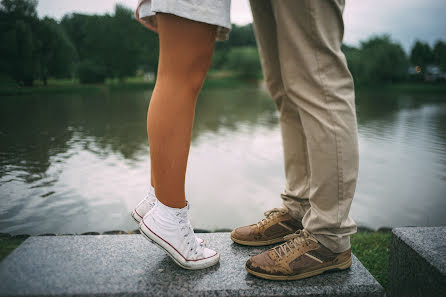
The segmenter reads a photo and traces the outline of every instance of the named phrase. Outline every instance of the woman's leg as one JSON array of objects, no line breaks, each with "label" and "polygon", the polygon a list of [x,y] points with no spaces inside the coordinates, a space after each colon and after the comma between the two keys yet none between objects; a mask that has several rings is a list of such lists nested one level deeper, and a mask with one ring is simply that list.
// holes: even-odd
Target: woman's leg
[{"label": "woman's leg", "polygon": [[215,42],[216,26],[204,23],[193,21],[170,14],[157,13],[157,19],[160,48],[159,64],[156,84],[151,99],[147,119],[147,130],[150,146],[152,181],[158,200],[169,207],[182,208],[186,206],[184,186],[196,101],[211,62]]}]

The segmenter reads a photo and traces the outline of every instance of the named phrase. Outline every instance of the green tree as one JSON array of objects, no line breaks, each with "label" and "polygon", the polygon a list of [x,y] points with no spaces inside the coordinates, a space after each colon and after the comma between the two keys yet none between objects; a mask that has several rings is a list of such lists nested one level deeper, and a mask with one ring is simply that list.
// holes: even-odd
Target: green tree
[{"label": "green tree", "polygon": [[26,86],[31,86],[33,82],[35,71],[36,73],[37,64],[34,59],[34,54],[33,56],[34,49],[33,38],[31,29],[28,24],[21,20],[17,20],[15,25],[16,41],[15,47],[16,49],[16,53],[13,66],[13,76],[17,81],[22,82]]},{"label": "green tree", "polygon": [[71,42],[67,37],[63,29],[54,19],[48,18],[43,18],[36,29],[36,33],[38,42],[39,72],[39,78],[43,81],[44,85],[47,85],[47,80],[49,76],[58,78],[71,76],[73,71],[73,67],[76,57],[76,52],[74,47]]},{"label": "green tree", "polygon": [[78,67],[77,68],[77,72],[80,82],[81,83],[85,84],[92,83],[104,83],[106,78],[107,74],[105,67],[102,65],[98,64],[94,61],[93,61],[86,59],[79,63]]},{"label": "green tree", "polygon": [[390,83],[403,80],[407,77],[408,61],[405,53],[400,44],[396,43],[391,40],[389,35],[382,35],[384,36],[373,37],[365,42],[361,42],[361,60],[363,64],[363,79],[368,82],[385,82]]},{"label": "green tree", "polygon": [[361,50],[357,48],[343,44],[342,43],[341,50],[343,51],[347,61],[348,65],[348,67],[352,75],[355,82],[356,83],[360,83],[360,78],[362,74],[364,71],[364,64],[362,63],[361,56]]},{"label": "green tree", "polygon": [[228,56],[231,49],[229,42],[216,42],[215,47],[214,53],[212,58],[212,62],[211,69],[223,69],[225,65],[227,62]]},{"label": "green tree", "polygon": [[229,40],[227,41],[231,47],[250,47],[248,46],[256,47],[256,41],[255,37],[252,23],[243,26],[239,26],[235,24],[232,24],[232,28],[230,33],[229,36]]},{"label": "green tree", "polygon": [[75,13],[69,14],[64,15],[60,23],[60,24],[75,48],[77,55],[78,60],[84,59],[88,57],[88,53],[85,44],[85,40],[88,30],[89,20],[93,17],[89,16]]},{"label": "green tree", "polygon": [[19,83],[30,87],[35,79],[40,78],[46,86],[48,76],[53,76],[57,77],[70,75],[72,62],[75,56],[74,48],[62,29],[55,20],[47,18],[39,21],[36,10],[37,1],[29,0],[2,0],[0,7],[0,21],[4,29],[0,34],[0,63],[3,74],[11,77]]},{"label": "green tree", "polygon": [[356,83],[361,84],[367,84],[390,83],[401,81],[407,78],[408,60],[405,53],[400,44],[396,43],[391,40],[389,35],[384,35],[380,36],[374,36],[367,40],[360,43],[360,48],[356,49],[352,47],[344,46],[342,48],[346,56],[349,68],[353,76]]},{"label": "green tree", "polygon": [[111,21],[110,26],[111,32],[109,33],[111,50],[103,54],[107,55],[107,59],[106,64],[113,76],[118,78],[122,82],[126,76],[131,76],[135,75],[142,49],[138,44],[138,39],[133,37],[133,34],[129,34],[129,32],[136,33],[140,26],[140,24],[135,21],[133,11],[121,5],[116,5],[114,16],[109,20]]},{"label": "green tree", "polygon": [[435,43],[433,51],[433,56],[434,64],[438,65],[443,72],[446,72],[446,43],[442,41],[439,40]]},{"label": "green tree", "polygon": [[6,15],[2,16],[9,20],[18,19],[37,19],[37,11],[36,9],[38,2],[37,0],[2,0],[0,6],[0,10],[2,14]]},{"label": "green tree", "polygon": [[107,77],[119,78],[122,82],[128,76],[133,76],[137,69],[155,72],[157,68],[159,47],[158,46],[158,40],[155,33],[147,29],[136,21],[133,11],[121,5],[116,5],[114,15],[87,15],[75,14],[65,15],[61,22],[76,49],[80,63],[87,61],[81,70],[84,76],[88,69],[95,70],[104,69]]},{"label": "green tree", "polygon": [[158,67],[159,47],[159,40],[157,34],[138,23],[138,28],[133,36],[137,42],[140,49],[139,58],[138,68],[144,71],[148,71],[156,73]]},{"label": "green tree", "polygon": [[2,25],[2,30],[0,33],[0,58],[1,72],[6,75],[11,77],[16,81],[21,84],[28,86],[32,85],[36,73],[38,69],[38,63],[35,58],[36,56],[37,42],[33,33],[33,29],[37,27],[38,21],[36,9],[37,1],[25,0],[2,0],[0,4],[0,22]]},{"label": "green tree", "polygon": [[424,43],[420,41],[416,41],[414,45],[411,50],[410,58],[410,62],[415,66],[421,66],[422,73],[423,72],[424,72],[426,66],[429,64],[433,63],[434,59],[434,56],[431,48],[428,43]]}]

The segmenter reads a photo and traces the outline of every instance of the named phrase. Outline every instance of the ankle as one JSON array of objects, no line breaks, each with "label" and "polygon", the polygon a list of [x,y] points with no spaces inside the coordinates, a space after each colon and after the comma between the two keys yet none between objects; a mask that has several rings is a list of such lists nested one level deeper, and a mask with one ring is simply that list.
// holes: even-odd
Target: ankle
[{"label": "ankle", "polygon": [[165,204],[164,202],[158,199],[157,200],[156,205],[157,209],[161,210],[161,211],[174,214],[181,213],[185,213],[188,211],[188,207],[187,203],[182,207],[173,207],[170,205]]},{"label": "ankle", "polygon": [[185,208],[187,205],[186,201],[179,201],[163,200],[159,198],[158,197],[158,201],[163,205],[170,208],[181,209]]},{"label": "ankle", "polygon": [[161,187],[159,184],[156,189],[155,196],[156,196],[158,201],[159,201],[166,206],[173,208],[183,208],[187,205],[186,198],[184,192],[185,191],[181,191],[174,190],[173,192],[170,188],[166,187]]}]

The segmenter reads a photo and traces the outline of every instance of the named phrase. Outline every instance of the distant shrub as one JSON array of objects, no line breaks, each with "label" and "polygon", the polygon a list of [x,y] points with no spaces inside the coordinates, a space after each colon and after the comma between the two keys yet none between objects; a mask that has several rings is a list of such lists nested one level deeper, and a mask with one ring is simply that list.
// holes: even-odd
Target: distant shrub
[{"label": "distant shrub", "polygon": [[77,72],[79,77],[80,83],[84,84],[91,83],[104,83],[105,81],[106,75],[106,71],[105,67],[95,62],[86,60],[86,61],[81,62],[78,66]]},{"label": "distant shrub", "polygon": [[389,35],[373,36],[365,41],[361,41],[359,49],[343,45],[342,49],[346,57],[348,64],[350,70],[356,83],[361,84],[369,84],[392,83],[403,81],[407,79],[408,75],[408,69],[409,65],[407,57],[401,45],[391,40]]},{"label": "distant shrub", "polygon": [[254,79],[258,79],[261,72],[261,66],[258,53],[257,48],[253,47],[236,47],[231,49],[227,57],[227,60],[225,68],[233,71],[237,73],[241,79],[249,80]]},{"label": "distant shrub", "polygon": [[[220,70],[224,68],[227,62],[228,55],[230,51],[230,47],[224,43],[220,42],[216,44],[216,47],[213,55],[211,69],[218,70]],[[220,46],[221,44],[225,45],[227,46]]]}]

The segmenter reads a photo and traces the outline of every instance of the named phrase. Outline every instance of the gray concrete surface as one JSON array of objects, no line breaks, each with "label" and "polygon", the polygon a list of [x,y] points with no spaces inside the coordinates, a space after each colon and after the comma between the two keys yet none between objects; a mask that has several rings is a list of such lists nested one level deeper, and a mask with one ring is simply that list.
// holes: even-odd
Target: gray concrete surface
[{"label": "gray concrete surface", "polygon": [[388,280],[389,286],[388,291],[390,296],[421,296],[425,297],[434,296],[446,296],[446,227],[407,227],[393,229],[390,260],[389,278]]},{"label": "gray concrete surface", "polygon": [[30,237],[0,264],[0,296],[384,296],[383,289],[355,257],[351,268],[345,271],[328,273],[303,280],[293,281],[269,281],[260,279],[248,274],[244,267],[246,260],[251,256],[269,248],[259,248],[245,247],[232,243],[229,233],[204,233],[198,235],[206,240],[207,244],[220,252],[221,260],[217,266],[198,271],[190,271],[179,268],[170,258],[140,235],[63,236],[49,237]]}]

